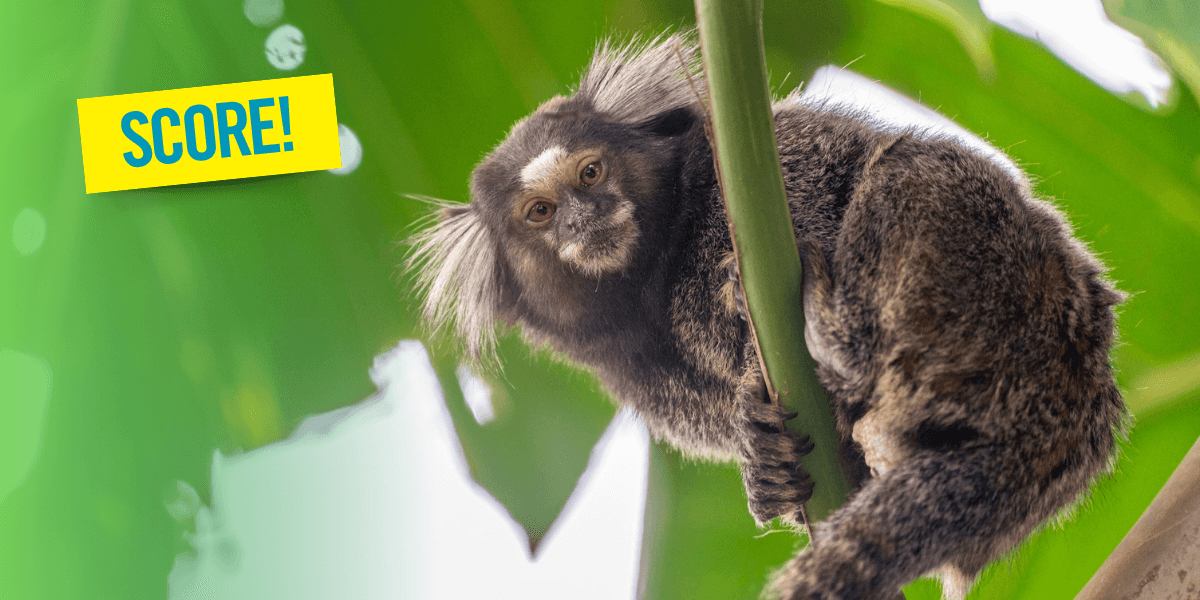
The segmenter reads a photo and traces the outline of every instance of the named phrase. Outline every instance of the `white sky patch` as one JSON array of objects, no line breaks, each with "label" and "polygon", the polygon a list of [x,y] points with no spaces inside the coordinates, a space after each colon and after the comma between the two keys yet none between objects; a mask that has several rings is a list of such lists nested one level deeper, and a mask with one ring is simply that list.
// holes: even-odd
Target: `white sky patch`
[{"label": "white sky patch", "polygon": [[308,419],[288,440],[237,456],[214,455],[212,478],[213,506],[196,509],[195,531],[184,535],[192,549],[179,555],[169,579],[171,600],[326,600],[330,598],[446,600],[468,598],[539,600],[635,598],[648,466],[648,436],[641,422],[625,412],[618,416],[593,451],[588,468],[564,510],[541,543],[537,561],[529,559],[526,537],[500,504],[472,480],[426,352],[420,342],[406,341],[378,358],[370,374],[381,391],[362,403]]},{"label": "white sky patch", "polygon": [[525,186],[530,186],[539,181],[548,177],[552,176],[559,160],[566,157],[566,152],[561,146],[554,146],[545,150],[524,167],[521,171],[520,175],[522,182]]},{"label": "white sky patch", "polygon": [[485,425],[495,419],[495,413],[491,398],[491,391],[488,385],[477,376],[465,365],[460,365],[455,372],[465,401],[473,416],[479,425]]},{"label": "white sky patch", "polygon": [[1153,107],[1166,101],[1172,80],[1159,58],[1146,48],[1138,37],[1112,23],[1104,12],[1100,0],[980,0],[980,8],[989,19],[1021,35],[1038,40],[1065,62],[1103,87],[1117,93],[1137,92],[1142,94]]}]

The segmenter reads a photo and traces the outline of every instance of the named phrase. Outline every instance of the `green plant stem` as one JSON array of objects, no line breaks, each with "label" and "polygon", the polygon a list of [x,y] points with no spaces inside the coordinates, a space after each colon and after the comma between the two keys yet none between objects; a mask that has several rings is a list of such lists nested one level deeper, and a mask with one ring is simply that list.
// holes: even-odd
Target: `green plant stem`
[{"label": "green plant stem", "polygon": [[808,520],[820,521],[845,502],[850,486],[843,473],[838,456],[834,418],[814,372],[815,363],[808,354],[803,338],[803,314],[801,304],[801,267],[784,188],[771,111],[761,28],[762,0],[696,0],[696,11],[712,114],[712,134],[719,181],[725,201],[751,327],[772,398],[799,416],[788,423],[790,429],[809,436],[816,448],[803,461],[816,486],[807,508]]}]

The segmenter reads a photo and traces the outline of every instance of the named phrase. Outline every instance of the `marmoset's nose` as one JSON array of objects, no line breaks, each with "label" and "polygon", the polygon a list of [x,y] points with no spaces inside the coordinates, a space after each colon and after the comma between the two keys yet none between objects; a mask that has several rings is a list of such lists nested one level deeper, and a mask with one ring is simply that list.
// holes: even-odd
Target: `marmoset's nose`
[{"label": "marmoset's nose", "polygon": [[616,203],[615,198],[608,194],[569,193],[567,195],[568,221],[572,226],[585,226],[606,218],[615,209]]}]

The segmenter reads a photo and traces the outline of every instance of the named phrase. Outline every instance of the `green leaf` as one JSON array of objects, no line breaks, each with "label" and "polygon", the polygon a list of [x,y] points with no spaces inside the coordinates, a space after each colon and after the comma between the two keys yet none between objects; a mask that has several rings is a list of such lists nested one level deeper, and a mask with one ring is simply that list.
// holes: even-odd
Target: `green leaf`
[{"label": "green leaf", "polygon": [[807,540],[789,529],[773,530],[765,533],[757,528],[747,509],[745,494],[738,471],[726,465],[699,464],[682,458],[678,451],[657,443],[651,448],[647,503],[642,548],[641,578],[644,600],[696,599],[758,599],[771,571],[782,566]]},{"label": "green leaf", "polygon": [[586,467],[591,451],[615,413],[615,406],[605,398],[594,376],[554,360],[544,351],[531,351],[517,335],[511,334],[499,340],[497,350],[502,359],[502,371],[480,374],[490,389],[495,420],[481,425],[477,422],[464,401],[453,360],[443,357],[435,359],[436,369],[443,386],[448,407],[473,478],[497,499],[527,534],[531,554],[535,554],[539,543],[554,523]]},{"label": "green leaf", "polygon": [[[0,26],[0,183],[0,224],[7,232],[0,247],[0,348],[42,358],[55,377],[49,397],[0,410],[21,427],[0,472],[0,596],[26,598],[162,598],[180,534],[161,501],[164,485],[187,481],[209,505],[208,477],[214,446],[229,454],[279,441],[306,416],[359,402],[375,391],[367,375],[373,356],[418,333],[412,279],[399,272],[405,249],[398,243],[427,209],[401,196],[413,192],[465,200],[471,167],[538,98],[577,76],[603,24],[597,16],[586,34],[563,39],[561,32],[580,29],[575,11],[513,4],[499,15],[454,5],[287,1],[286,21],[305,32],[306,60],[296,71],[277,71],[263,57],[267,30],[247,21],[240,2],[199,3],[176,0],[106,0],[6,7]],[[320,172],[85,196],[75,98],[333,72],[339,120],[355,132],[363,148],[363,164],[347,176]],[[590,385],[543,360],[523,360],[521,350],[508,377],[522,384],[510,399],[537,418],[484,436],[516,435],[509,447],[464,444],[478,454],[492,453],[477,471],[502,499],[515,488],[536,502],[509,509],[531,528],[543,531],[557,515],[613,409]],[[500,50],[515,44],[541,59],[554,80],[541,88],[507,80],[504,69],[522,66]],[[530,12],[547,21],[525,30],[499,18],[528,22]],[[0,405],[7,405],[12,383],[0,384]],[[28,208],[44,217],[29,227]]]},{"label": "green leaf", "polygon": [[995,76],[995,60],[990,45],[989,37],[994,26],[981,11],[977,0],[877,0],[881,3],[905,9],[939,23],[952,32],[969,55],[981,79],[991,81]]},{"label": "green leaf", "polygon": [[52,373],[45,361],[34,356],[8,349],[0,349],[0,395],[5,401],[0,403],[0,502],[24,480],[36,459],[45,418],[45,413],[51,390]]}]

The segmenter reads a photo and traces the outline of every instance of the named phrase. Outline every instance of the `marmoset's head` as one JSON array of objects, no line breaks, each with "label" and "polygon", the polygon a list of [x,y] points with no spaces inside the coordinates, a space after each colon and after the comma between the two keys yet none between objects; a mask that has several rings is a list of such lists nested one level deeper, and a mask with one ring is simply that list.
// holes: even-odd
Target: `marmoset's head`
[{"label": "marmoset's head", "polygon": [[421,284],[426,288],[425,317],[437,328],[454,321],[470,352],[475,355],[491,346],[495,319],[533,323],[561,323],[572,318],[570,295],[607,277],[620,276],[628,270],[646,236],[655,234],[666,180],[676,173],[677,137],[695,124],[702,80],[690,81],[685,70],[695,72],[698,51],[683,35],[671,35],[643,44],[600,46],[574,94],[552,98],[514,126],[505,140],[475,169],[471,184],[472,203],[442,207],[438,224],[418,235],[410,265],[419,265]]}]

